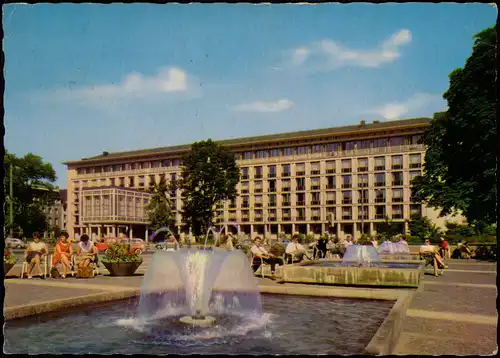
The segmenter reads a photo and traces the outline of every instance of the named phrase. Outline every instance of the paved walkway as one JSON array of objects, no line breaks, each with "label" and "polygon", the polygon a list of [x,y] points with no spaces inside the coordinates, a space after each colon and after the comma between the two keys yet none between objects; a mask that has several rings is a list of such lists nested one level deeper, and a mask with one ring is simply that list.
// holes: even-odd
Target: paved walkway
[{"label": "paved walkway", "polygon": [[[402,332],[394,353],[402,355],[426,354],[435,355],[447,354],[456,355],[492,355],[497,347],[497,317],[496,302],[497,297],[496,280],[496,264],[473,261],[449,260],[449,268],[440,278],[425,274],[423,284],[416,293],[407,313]],[[129,277],[111,277],[106,275],[91,279],[42,280],[37,278],[30,280],[19,280],[20,267],[15,267],[4,282],[6,291],[4,303],[4,308],[14,308],[20,306],[65,299],[99,293],[116,292],[139,288],[143,278],[142,273]],[[259,284],[269,286],[281,285],[267,279],[259,278]]]}]

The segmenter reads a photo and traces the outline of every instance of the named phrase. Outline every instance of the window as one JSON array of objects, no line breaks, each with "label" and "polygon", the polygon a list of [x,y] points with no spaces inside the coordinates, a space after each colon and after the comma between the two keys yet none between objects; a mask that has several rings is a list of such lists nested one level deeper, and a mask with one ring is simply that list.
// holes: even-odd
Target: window
[{"label": "window", "polygon": [[311,211],[312,220],[316,221],[321,220],[321,217],[320,210],[316,208],[313,208]]},{"label": "window", "polygon": [[132,197],[128,197],[127,200],[127,215],[130,217],[134,217],[134,202]]},{"label": "window", "polygon": [[385,138],[381,138],[379,139],[375,139],[373,142],[373,147],[376,148],[383,148],[387,146],[387,139]]},{"label": "window", "polygon": [[174,167],[182,165],[182,163],[181,159],[174,159],[173,158],[172,163]]},{"label": "window", "polygon": [[321,153],[323,148],[323,146],[321,145],[313,145],[311,149],[311,152],[314,153]]},{"label": "window", "polygon": [[254,203],[255,207],[261,207],[263,206],[263,202],[262,195],[258,195],[254,196]]},{"label": "window", "polygon": [[241,174],[242,172],[241,178],[242,180],[246,180],[249,179],[249,169],[248,167],[245,167],[241,168]]},{"label": "window", "polygon": [[282,177],[286,177],[290,176],[291,172],[290,168],[290,164],[286,164],[282,165],[281,170],[282,168],[281,173],[282,171]]},{"label": "window", "polygon": [[295,166],[296,172],[296,176],[306,175],[305,174],[305,163],[297,163]]},{"label": "window", "polygon": [[253,158],[253,153],[251,152],[244,152],[243,155],[243,159],[245,160],[249,160]]},{"label": "window", "polygon": [[271,221],[276,221],[276,209],[270,209],[272,210],[268,210],[268,220]]},{"label": "window", "polygon": [[375,206],[375,219],[384,219],[386,215],[386,213],[385,206],[380,205],[376,205],[378,206]]},{"label": "window", "polygon": [[298,193],[300,194],[296,194],[296,206],[304,206],[305,204],[305,194],[303,193]]},{"label": "window", "polygon": [[268,177],[273,178],[277,177],[276,176],[276,166],[274,165],[270,166],[268,166]]},{"label": "window", "polygon": [[97,173],[101,173],[102,171],[102,167],[100,166],[98,166],[94,168],[94,172]]},{"label": "window", "polygon": [[368,203],[369,201],[369,191],[365,189],[363,190],[358,190],[358,203]]},{"label": "window", "polygon": [[171,160],[163,160],[162,165],[163,167],[167,167],[171,166]]},{"label": "window", "polygon": [[350,142],[342,142],[342,149],[343,151],[354,150],[356,142],[352,141],[348,141]]},{"label": "window", "polygon": [[268,196],[268,204],[271,208],[272,207],[276,206],[276,194],[272,194]]},{"label": "window", "polygon": [[249,196],[241,196],[242,202],[242,203],[241,207],[246,208],[250,207],[249,206]]},{"label": "window", "polygon": [[356,142],[357,148],[358,150],[365,149],[369,149],[370,147],[370,141],[368,140],[361,140],[363,141],[358,141]]},{"label": "window", "polygon": [[296,210],[296,219],[299,220],[305,220],[305,209],[303,208],[299,208],[297,209]]},{"label": "window", "polygon": [[286,148],[282,151],[284,151],[284,156],[290,156],[294,155],[294,148]]},{"label": "window", "polygon": [[282,209],[282,220],[285,221],[290,221],[291,219],[291,210],[289,209]]},{"label": "window", "polygon": [[327,192],[326,195],[326,204],[329,205],[334,205],[336,202],[336,193],[334,192]]},{"label": "window", "polygon": [[319,190],[320,188],[320,177],[315,177],[311,178],[311,190]]},{"label": "window", "polygon": [[314,205],[320,205],[320,193],[318,192],[316,192],[311,194],[311,204]]},{"label": "window", "polygon": [[362,188],[367,187],[368,187],[368,174],[358,174],[358,187]]},{"label": "window", "polygon": [[320,174],[320,162],[312,162],[311,165],[311,174],[314,175]]},{"label": "window", "polygon": [[358,209],[358,219],[361,220],[367,220],[368,218],[368,207],[364,206],[359,206]]},{"label": "window", "polygon": [[242,182],[241,185],[241,193],[244,194],[249,193],[249,182]]},{"label": "window", "polygon": [[262,167],[260,166],[256,167],[254,167],[254,178],[258,179],[261,178],[262,178]]},{"label": "window", "polygon": [[422,205],[420,204],[411,204],[410,207],[410,215],[413,217],[421,217],[422,215]]},{"label": "window", "polygon": [[392,202],[403,202],[403,189],[392,189]]},{"label": "window", "polygon": [[417,154],[410,154],[409,159],[409,168],[412,169],[417,168],[421,168],[422,164],[421,163],[421,154],[419,153]]},{"label": "window", "polygon": [[352,175],[343,175],[342,178],[342,188],[350,188],[352,187],[351,176]]},{"label": "window", "polygon": [[85,200],[84,211],[84,215],[88,217],[92,216],[92,205],[91,198],[92,197],[88,196],[83,200]]},{"label": "window", "polygon": [[124,196],[120,195],[118,197],[118,216],[126,216],[126,201]]},{"label": "window", "polygon": [[337,143],[330,143],[326,145],[326,152],[332,153],[334,152],[338,152],[339,148],[339,144]]},{"label": "window", "polygon": [[385,186],[385,173],[376,173],[375,176],[375,186]]},{"label": "window", "polygon": [[299,191],[305,190],[305,178],[296,178],[296,190],[301,190]]},{"label": "window", "polygon": [[269,151],[269,157],[279,157],[281,154],[281,150],[279,149],[273,149]]},{"label": "window", "polygon": [[391,137],[389,140],[390,145],[391,147],[395,147],[404,145],[404,137]]},{"label": "window", "polygon": [[335,173],[335,169],[336,165],[334,160],[330,161],[327,161],[326,164],[326,173],[328,174]]},{"label": "window", "polygon": [[350,207],[342,207],[342,219],[345,220],[351,220],[352,218],[352,208]]},{"label": "window", "polygon": [[342,191],[342,204],[352,204],[352,195],[351,191]]},{"label": "window", "polygon": [[392,185],[395,186],[402,186],[403,184],[403,172],[393,172],[392,175]]},{"label": "window", "polygon": [[153,166],[151,167],[155,168],[159,168],[161,166],[161,162],[159,161],[154,161],[153,164]]},{"label": "window", "polygon": [[341,163],[342,171],[343,173],[347,173],[352,171],[352,164],[351,159],[343,159]]},{"label": "window", "polygon": [[368,158],[359,158],[358,161],[358,171],[360,172],[364,172],[368,171]]},{"label": "window", "polygon": [[261,181],[255,181],[254,190],[255,193],[262,193],[263,189],[263,182]]},{"label": "window", "polygon": [[380,170],[385,170],[385,157],[375,157],[375,171]]},{"label": "window", "polygon": [[269,180],[268,183],[268,191],[271,192],[276,192],[276,180]]},{"label": "window", "polygon": [[102,216],[101,215],[101,201],[99,196],[96,196],[94,199],[95,206],[94,207],[94,215],[98,217]]},{"label": "window", "polygon": [[385,189],[379,189],[375,190],[375,203],[378,203],[385,202]]},{"label": "window", "polygon": [[290,191],[291,186],[291,182],[290,179],[285,179],[287,180],[282,180],[282,191]]},{"label": "window", "polygon": [[336,177],[334,176],[327,176],[327,189],[335,189],[336,187]]},{"label": "window", "polygon": [[248,221],[249,219],[249,212],[248,210],[244,210],[241,212],[242,216],[241,216],[243,221]]},{"label": "window", "polygon": [[414,178],[419,177],[417,176],[421,176],[421,172],[419,171],[410,171],[409,174],[409,183],[411,184]]},{"label": "window", "polygon": [[267,151],[263,150],[259,150],[261,151],[256,151],[256,158],[258,159],[262,159],[267,157]]},{"label": "window", "polygon": [[304,155],[308,153],[308,147],[306,146],[300,146],[302,147],[297,147],[297,155]]},{"label": "window", "polygon": [[392,205],[392,219],[402,219],[403,217],[403,205]]},{"label": "window", "polygon": [[422,135],[415,135],[411,136],[410,140],[410,144],[412,145],[421,144],[422,139]]},{"label": "window", "polygon": [[282,194],[282,205],[285,206],[290,206],[291,204],[291,196],[288,192],[287,194]]},{"label": "window", "polygon": [[403,156],[401,155],[391,156],[392,166],[392,168],[393,170],[398,169],[403,169]]}]

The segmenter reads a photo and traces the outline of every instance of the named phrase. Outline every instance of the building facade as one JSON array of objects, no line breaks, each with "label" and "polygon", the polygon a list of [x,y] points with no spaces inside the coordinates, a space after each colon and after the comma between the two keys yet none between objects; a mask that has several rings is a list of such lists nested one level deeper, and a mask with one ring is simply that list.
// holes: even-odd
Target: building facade
[{"label": "building facade", "polygon": [[58,190],[59,197],[51,206],[44,208],[47,220],[47,227],[48,229],[45,233],[45,235],[50,235],[54,228],[58,228],[60,232],[61,231],[67,231],[67,189]]},{"label": "building facade", "polygon": [[[232,230],[235,224],[248,235],[276,235],[280,233],[316,233],[328,231],[341,237],[350,234],[358,237],[363,233],[374,234],[387,217],[400,225],[402,232],[409,230],[407,221],[414,214],[426,215],[441,226],[444,222],[434,210],[411,202],[411,182],[414,177],[421,175],[425,151],[421,138],[430,121],[427,117],[397,121],[366,124],[363,120],[359,125],[218,141],[234,153],[241,170],[241,179],[238,185],[238,196],[234,201],[226,202],[218,211],[218,224]],[[164,177],[167,181],[175,181],[180,177],[182,155],[190,149],[190,145],[168,147],[113,153],[104,152],[98,156],[65,163],[68,169],[68,229],[71,235],[86,233],[91,235],[122,234],[137,237],[148,237],[148,222],[144,206],[151,196],[147,191],[148,186]],[[180,192],[175,190],[171,195],[174,204],[178,231],[186,231],[180,213],[182,204]]]}]

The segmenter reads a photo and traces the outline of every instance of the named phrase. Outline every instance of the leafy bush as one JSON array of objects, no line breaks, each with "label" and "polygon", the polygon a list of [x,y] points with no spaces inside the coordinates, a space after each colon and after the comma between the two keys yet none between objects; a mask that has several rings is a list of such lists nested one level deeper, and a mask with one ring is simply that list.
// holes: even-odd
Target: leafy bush
[{"label": "leafy bush", "polygon": [[272,254],[276,256],[283,256],[283,255],[285,252],[285,246],[281,243],[276,241],[272,243],[270,248],[269,251]]},{"label": "leafy bush", "polygon": [[17,260],[17,258],[6,248],[4,248],[4,264],[15,264]]},{"label": "leafy bush", "polygon": [[126,242],[114,242],[109,245],[104,255],[101,259],[102,262],[116,263],[119,262],[142,262],[143,260],[142,255],[130,251],[130,243]]},{"label": "leafy bush", "polygon": [[363,233],[359,239],[358,240],[358,244],[367,244],[371,242],[372,240],[372,239],[371,235],[367,233]]}]

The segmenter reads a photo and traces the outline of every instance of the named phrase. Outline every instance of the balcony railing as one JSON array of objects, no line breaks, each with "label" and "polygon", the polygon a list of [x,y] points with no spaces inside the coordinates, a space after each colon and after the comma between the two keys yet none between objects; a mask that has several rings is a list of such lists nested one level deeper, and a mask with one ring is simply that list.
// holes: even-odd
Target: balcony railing
[{"label": "balcony railing", "polygon": [[326,174],[331,174],[335,173],[335,169],[326,169]]},{"label": "balcony railing", "polygon": [[305,186],[297,186],[296,189],[296,191],[305,191]]},{"label": "balcony railing", "polygon": [[282,202],[282,206],[291,206],[291,202]]},{"label": "balcony railing", "polygon": [[284,221],[291,221],[291,217],[288,216],[288,217],[283,216],[282,219]]},{"label": "balcony railing", "polygon": [[319,216],[312,216],[312,220],[315,221],[320,221],[321,219],[321,217]]},{"label": "balcony railing", "polygon": [[369,217],[368,214],[366,214],[362,215],[358,214],[358,220],[368,220]]},{"label": "balcony railing", "polygon": [[254,219],[254,221],[262,222],[263,220],[263,216],[255,216]]},{"label": "balcony railing", "polygon": [[277,191],[276,187],[270,187],[268,190],[269,193],[273,193],[277,192]]},{"label": "balcony railing", "polygon": [[326,189],[336,189],[336,185],[334,184],[328,184],[326,187]]},{"label": "balcony railing", "polygon": [[254,206],[258,208],[259,207],[263,207],[263,203],[255,203]]},{"label": "balcony railing", "polygon": [[385,196],[384,198],[377,197],[379,198],[375,198],[375,203],[384,203],[386,200]]},{"label": "balcony railing", "polygon": [[297,216],[296,219],[298,221],[305,221],[306,217],[305,219],[305,216]]},{"label": "balcony railing", "polygon": [[401,186],[403,185],[403,181],[401,180],[399,181],[394,181],[392,182],[392,186]]},{"label": "balcony railing", "polygon": [[245,194],[249,193],[249,189],[241,189],[241,193],[244,194]]},{"label": "balcony railing", "polygon": [[249,203],[242,203],[241,206],[243,208],[248,208],[249,207]]},{"label": "balcony railing", "polygon": [[254,179],[260,179],[264,176],[261,174],[255,174],[254,177]]},{"label": "balcony railing", "polygon": [[392,170],[396,170],[403,169],[403,165],[401,164],[394,164],[396,165],[392,165]]},{"label": "balcony railing", "polygon": [[248,180],[249,179],[249,175],[241,175],[241,180]]},{"label": "balcony railing", "polygon": [[392,215],[392,219],[403,219],[403,214],[401,213],[393,213]]},{"label": "balcony railing", "polygon": [[374,169],[376,171],[383,171],[385,170],[385,166],[375,166]]},{"label": "balcony railing", "polygon": [[375,182],[375,186],[378,187],[385,186],[386,185],[385,182]]},{"label": "balcony railing", "polygon": [[343,199],[342,202],[342,204],[352,204],[352,199]]},{"label": "balcony railing", "polygon": [[275,217],[268,217],[268,221],[273,222],[277,220],[277,218]]},{"label": "balcony railing", "polygon": [[341,172],[344,173],[350,173],[352,172],[352,168],[342,168]]},{"label": "balcony railing", "polygon": [[368,167],[358,167],[358,172],[366,172],[368,171]]},{"label": "balcony railing", "polygon": [[261,188],[254,188],[254,193],[262,193],[263,189]]},{"label": "balcony railing", "polygon": [[232,209],[236,208],[236,204],[229,204],[229,208]]},{"label": "balcony railing", "polygon": [[320,185],[313,185],[315,186],[311,186],[311,190],[320,190]]},{"label": "balcony railing", "polygon": [[268,205],[270,207],[276,207],[276,202],[269,202]]},{"label": "balcony railing", "polygon": [[296,206],[305,206],[305,201],[297,201],[296,204]]},{"label": "balcony railing", "polygon": [[320,205],[320,201],[318,200],[312,200],[311,203],[311,205],[315,206]]},{"label": "balcony railing", "polygon": [[319,175],[320,174],[320,170],[311,170],[311,175]]},{"label": "balcony railing", "polygon": [[305,171],[296,171],[296,176],[304,176],[305,175]]},{"label": "balcony railing", "polygon": [[342,215],[342,219],[345,220],[352,220],[352,215]]},{"label": "balcony railing", "polygon": [[358,199],[358,203],[365,203],[365,204],[369,202],[370,201],[366,198],[364,199]]},{"label": "balcony railing", "polygon": [[337,200],[326,200],[326,205],[335,205],[336,201]]},{"label": "balcony railing", "polygon": [[344,183],[343,185],[342,183],[342,188],[351,188],[352,186],[352,184],[350,183]]},{"label": "balcony railing", "polygon": [[268,173],[268,178],[276,178],[276,173]]},{"label": "balcony railing", "polygon": [[422,164],[420,163],[410,163],[409,166],[410,169],[421,168],[422,166]]},{"label": "balcony railing", "polygon": [[281,175],[281,177],[290,177],[291,173],[289,172],[283,172]]},{"label": "balcony railing", "polygon": [[392,200],[392,202],[403,202],[403,198],[399,197],[393,197]]},{"label": "balcony railing", "polygon": [[282,191],[285,192],[286,192],[290,191],[290,187],[282,187]]},{"label": "balcony railing", "polygon": [[387,215],[383,214],[375,214],[375,219],[377,220],[381,219],[385,219],[385,216]]},{"label": "balcony railing", "polygon": [[358,187],[363,188],[368,187],[368,183],[364,182],[365,183],[358,183]]}]

